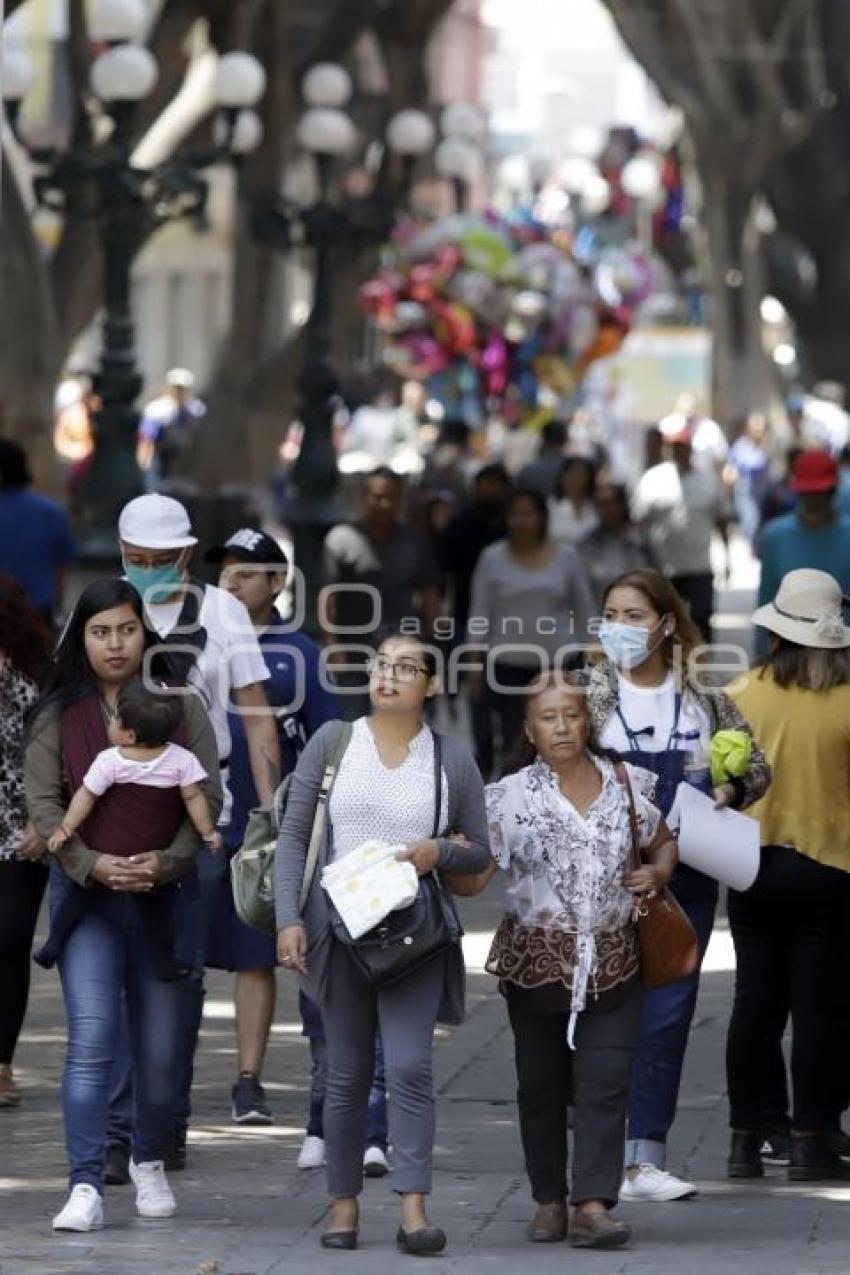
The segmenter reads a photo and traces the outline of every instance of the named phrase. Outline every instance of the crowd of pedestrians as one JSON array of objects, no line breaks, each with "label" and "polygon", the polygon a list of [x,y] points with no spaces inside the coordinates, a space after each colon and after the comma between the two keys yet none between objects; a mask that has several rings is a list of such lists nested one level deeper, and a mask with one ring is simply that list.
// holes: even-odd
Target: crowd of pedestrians
[{"label": "crowd of pedestrians", "polygon": [[[850,1145],[840,1126],[850,1092],[843,1033],[850,1009],[848,818],[850,631],[844,620],[850,561],[838,455],[798,440],[782,459],[762,418],[749,418],[734,443],[685,401],[649,440],[656,451],[633,489],[618,482],[600,448],[572,444],[567,423],[551,422],[537,458],[512,472],[498,459],[471,469],[464,450],[425,471],[417,494],[383,464],[365,476],[361,509],[326,536],[320,633],[299,632],[281,607],[293,570],[279,539],[255,525],[201,547],[181,503],[153,491],[128,503],[115,530],[121,570],[82,589],[56,642],[50,633],[73,544],[57,506],[31,492],[24,453],[2,443],[0,518],[26,520],[25,556],[0,555],[0,887],[0,1107],[21,1106],[12,1064],[27,1005],[31,949],[46,886],[49,930],[34,959],[59,971],[68,1033],[61,1093],[70,1192],[52,1227],[83,1232],[103,1226],[105,1186],[133,1183],[140,1217],[169,1218],[178,1207],[168,1174],[184,1168],[206,967],[232,971],[237,1057],[229,1108],[237,1125],[275,1121],[262,1081],[280,968],[299,977],[302,1029],[310,1044],[312,1081],[299,1169],[326,1169],[330,1206],[323,1247],[357,1249],[363,1177],[389,1174],[400,1204],[396,1244],[404,1254],[439,1254],[448,1238],[429,1213],[436,1116],[432,1061],[435,1024],[463,1022],[465,976],[455,903],[505,879],[505,908],[486,964],[514,1032],[519,1135],[535,1209],[526,1238],[600,1250],[628,1243],[630,1228],[612,1214],[618,1202],[692,1199],[698,1187],[668,1171],[666,1154],[704,959],[719,904],[718,880],[678,860],[676,798],[682,784],[760,821],[762,861],[753,887],[725,898],[738,966],[726,1057],[730,1115],[729,1177],[760,1178],[766,1159],[785,1164],[792,1181],[850,1180]],[[708,675],[714,595],[713,555],[735,521],[762,559],[755,666],[725,691]],[[415,901],[356,937],[331,896],[329,870],[377,842],[416,874]],[[229,872],[258,806],[282,812],[274,859],[275,936],[239,919]],[[695,946],[688,972],[660,986],[644,986],[637,915],[660,894],[677,902]],[[746,763],[733,773],[717,765],[717,740],[733,738]],[[191,386],[174,384],[173,402],[189,411]],[[201,559],[219,582],[202,584],[192,565]],[[781,1042],[791,1020],[790,1070]]]}]

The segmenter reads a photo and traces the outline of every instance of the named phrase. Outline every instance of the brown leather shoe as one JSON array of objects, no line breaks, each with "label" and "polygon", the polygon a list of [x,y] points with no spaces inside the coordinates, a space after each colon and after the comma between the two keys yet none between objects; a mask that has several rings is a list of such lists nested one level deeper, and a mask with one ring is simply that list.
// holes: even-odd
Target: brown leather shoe
[{"label": "brown leather shoe", "polygon": [[627,1244],[631,1236],[631,1229],[626,1223],[613,1219],[607,1212],[589,1213],[580,1209],[573,1210],[569,1236],[571,1246],[578,1248],[611,1249]]},{"label": "brown leather shoe", "polygon": [[535,1243],[551,1243],[565,1241],[567,1233],[567,1210],[565,1201],[556,1200],[538,1204],[536,1213],[529,1223],[526,1229],[526,1236],[529,1241]]}]

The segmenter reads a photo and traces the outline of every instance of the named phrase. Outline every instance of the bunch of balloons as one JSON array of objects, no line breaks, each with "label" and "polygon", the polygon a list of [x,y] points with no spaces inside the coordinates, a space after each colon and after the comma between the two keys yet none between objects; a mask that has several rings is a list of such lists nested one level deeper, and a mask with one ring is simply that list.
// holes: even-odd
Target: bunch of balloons
[{"label": "bunch of balloons", "polygon": [[385,252],[380,271],[361,288],[361,305],[388,339],[387,359],[402,377],[427,381],[438,398],[454,380],[481,401],[518,404],[529,414],[539,406],[543,387],[559,400],[573,397],[589,364],[616,351],[629,331],[636,312],[653,291],[653,265],[637,246],[603,247],[591,254],[579,250],[567,229],[547,225],[523,210],[505,216],[458,214],[424,227],[415,223],[402,223]]}]

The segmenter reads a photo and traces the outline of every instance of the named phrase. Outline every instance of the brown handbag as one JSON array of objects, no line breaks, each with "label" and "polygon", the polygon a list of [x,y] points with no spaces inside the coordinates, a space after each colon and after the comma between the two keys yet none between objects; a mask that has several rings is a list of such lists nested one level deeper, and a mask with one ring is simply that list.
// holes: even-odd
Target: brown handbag
[{"label": "brown handbag", "polygon": [[[651,897],[645,895],[638,898],[635,905],[635,919],[641,956],[641,969],[644,985],[649,989],[662,987],[692,974],[699,968],[699,946],[696,933],[689,919],[674,895],[666,887]],[[624,787],[628,802],[633,866],[635,870],[643,866],[634,797],[627,770],[623,762],[618,762],[615,768],[618,780]]]}]

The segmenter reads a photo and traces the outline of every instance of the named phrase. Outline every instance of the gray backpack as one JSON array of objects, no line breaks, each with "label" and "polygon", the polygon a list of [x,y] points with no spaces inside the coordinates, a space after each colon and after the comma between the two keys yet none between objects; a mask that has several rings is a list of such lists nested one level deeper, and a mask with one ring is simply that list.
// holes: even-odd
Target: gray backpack
[{"label": "gray backpack", "polygon": [[[277,932],[274,900],[275,852],[292,780],[291,772],[279,785],[271,805],[256,808],[250,814],[241,847],[232,857],[230,867],[233,898],[237,915],[247,925],[273,935]],[[317,800],[301,891],[299,906],[303,910],[324,836],[327,802],[338,769],[351,737],[352,725],[348,722],[335,722],[336,734],[329,754]]]}]

